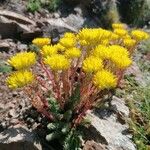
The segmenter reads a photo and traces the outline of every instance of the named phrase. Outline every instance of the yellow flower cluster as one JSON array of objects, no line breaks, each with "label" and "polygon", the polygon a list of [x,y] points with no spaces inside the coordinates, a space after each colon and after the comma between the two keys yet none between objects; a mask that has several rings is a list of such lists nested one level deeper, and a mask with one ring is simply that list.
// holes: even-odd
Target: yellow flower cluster
[{"label": "yellow flower cluster", "polygon": [[122,69],[127,68],[130,64],[131,66],[132,61],[130,57],[129,56],[129,52],[127,51],[128,50],[118,45],[112,45],[114,46],[110,46],[109,48],[111,52],[110,53],[110,60],[118,67],[116,68],[120,68]]},{"label": "yellow flower cluster", "polygon": [[36,63],[36,54],[33,52],[19,52],[21,53],[17,53],[14,57],[13,55],[8,61],[9,64],[13,67],[18,70],[25,69],[29,68],[30,67]]},{"label": "yellow flower cluster", "polygon": [[53,54],[57,54],[57,47],[56,46],[48,45],[44,45],[41,50],[41,52],[43,56],[43,57],[52,56]]},{"label": "yellow flower cluster", "polygon": [[138,41],[145,40],[149,38],[149,35],[145,32],[141,30],[133,30],[131,33],[132,37],[136,40]]},{"label": "yellow flower cluster", "polygon": [[65,37],[61,39],[60,40],[60,44],[66,48],[76,47],[74,46],[76,46],[76,42],[74,38]]},{"label": "yellow flower cluster", "polygon": [[98,43],[100,44],[102,41],[100,40],[105,40],[109,38],[111,35],[112,34],[111,31],[105,30],[101,28],[93,29],[84,28],[83,30],[82,28],[81,32],[80,30],[77,36],[78,39],[80,44],[84,46],[89,45],[94,45]]},{"label": "yellow flower cluster", "polygon": [[29,84],[34,80],[34,74],[33,76],[32,72],[25,70],[28,69],[33,65],[36,63],[36,54],[32,52],[20,52],[22,53],[17,53],[16,55],[11,57],[8,61],[9,64],[17,70],[19,71],[16,71],[9,76],[6,81],[9,87],[12,88],[19,88]]},{"label": "yellow flower cluster", "polygon": [[127,30],[123,29],[116,29],[115,28],[114,33],[120,36],[121,37],[128,35],[127,34]]},{"label": "yellow flower cluster", "polygon": [[107,89],[116,87],[117,82],[117,78],[114,74],[109,71],[105,70],[100,70],[102,71],[99,71],[94,75],[93,82],[95,86],[102,90],[106,88],[107,88]]},{"label": "yellow flower cluster", "polygon": [[52,70],[57,70],[55,71],[60,70],[65,70],[69,68],[70,64],[69,60],[66,58],[65,57],[65,56],[57,54],[53,55],[51,57],[47,56],[44,60],[45,64],[49,65]]},{"label": "yellow flower cluster", "polygon": [[[117,71],[123,70],[127,68],[132,62],[131,56],[132,52],[131,52],[139,41],[147,39],[149,36],[146,32],[139,30],[135,30],[128,32],[125,24],[120,23],[116,23],[112,25],[113,31],[106,30],[101,28],[94,28],[96,29],[88,28],[84,28],[79,31],[80,32],[76,34],[69,32],[65,33],[63,37],[59,41],[56,45],[51,45],[50,46],[51,42],[50,38],[36,38],[31,42],[40,48],[40,56],[46,65],[50,67],[51,70],[55,72],[70,69],[70,72],[76,66],[82,68],[82,73],[88,76],[93,77],[91,79],[96,87],[102,90],[106,88],[114,88],[117,84],[117,80],[118,76]],[[33,76],[34,77],[30,71],[24,71],[33,65],[36,61],[36,54],[32,52],[23,52],[17,54],[8,60],[9,64],[13,66],[16,70],[20,70],[14,73],[8,77],[7,82],[10,85],[8,86],[14,88],[21,87],[29,83],[33,80]]]},{"label": "yellow flower cluster", "polygon": [[102,59],[106,59],[110,58],[110,52],[109,48],[103,45],[98,45],[92,52],[93,56],[98,57]]},{"label": "yellow flower cluster", "polygon": [[37,38],[33,40],[32,43],[40,47],[41,47],[45,45],[47,45],[51,43],[51,39],[49,38]]},{"label": "yellow flower cluster", "polygon": [[125,28],[125,24],[119,23],[114,23],[113,25],[112,23],[112,28],[115,29],[124,29]]},{"label": "yellow flower cluster", "polygon": [[65,56],[68,58],[79,58],[81,54],[81,50],[75,47],[68,49],[65,51]]},{"label": "yellow flower cluster", "polygon": [[90,56],[91,57],[87,57],[83,62],[83,70],[87,73],[97,72],[97,71],[102,69],[103,67],[102,60],[101,59],[96,57]]},{"label": "yellow flower cluster", "polygon": [[32,72],[25,70],[20,70],[22,71],[17,71],[13,73],[8,77],[6,81],[9,87],[14,89],[16,88],[20,88],[33,82],[34,78],[34,74],[33,76]]},{"label": "yellow flower cluster", "polygon": [[124,46],[128,48],[133,47],[136,43],[137,42],[133,39],[129,38],[125,38],[123,41]]}]

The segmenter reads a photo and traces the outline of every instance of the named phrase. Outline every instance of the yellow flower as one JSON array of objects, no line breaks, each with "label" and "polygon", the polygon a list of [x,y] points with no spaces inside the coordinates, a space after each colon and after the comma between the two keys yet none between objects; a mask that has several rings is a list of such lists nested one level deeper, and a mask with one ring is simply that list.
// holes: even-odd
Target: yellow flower
[{"label": "yellow flower", "polygon": [[116,87],[117,83],[117,79],[115,75],[109,71],[105,70],[101,70],[103,71],[99,71],[94,75],[93,82],[96,87],[101,90],[106,89],[108,89]]},{"label": "yellow flower", "polygon": [[102,59],[108,59],[110,56],[110,52],[109,48],[103,45],[99,45],[92,51],[93,53],[92,52],[93,56],[98,57]]},{"label": "yellow flower", "polygon": [[65,70],[69,68],[70,64],[69,60],[67,58],[66,59],[64,55],[55,54],[55,55],[50,56],[52,57],[49,56],[44,59],[45,64],[49,65],[51,69],[55,71],[60,70]]},{"label": "yellow flower", "polygon": [[65,47],[63,46],[59,43],[58,43],[54,46],[57,48],[58,53],[61,52],[59,53],[65,52]]},{"label": "yellow flower", "polygon": [[145,40],[149,38],[149,34],[141,30],[133,30],[131,33],[132,37],[136,40],[138,41]]},{"label": "yellow flower", "polygon": [[113,29],[124,29],[125,28],[125,24],[121,23],[113,23],[112,26]]},{"label": "yellow flower", "polygon": [[119,36],[117,34],[113,33],[112,33],[109,39],[113,41],[116,40],[120,39],[119,38]]},{"label": "yellow flower", "polygon": [[128,32],[126,31],[128,30],[122,29],[116,29],[115,28],[114,33],[120,36],[121,37],[125,36],[125,34],[126,36]]},{"label": "yellow flower", "polygon": [[[98,33],[94,32],[94,29],[89,29],[91,28],[87,29],[89,28],[83,28],[83,29],[79,31],[78,35],[77,35],[79,40],[81,41],[84,40],[87,42],[89,42],[89,41],[96,36],[98,36],[96,34]],[[93,34],[93,37],[92,36]]]},{"label": "yellow flower", "polygon": [[90,45],[88,44],[90,43],[85,40],[79,40],[79,42],[81,46],[85,46]]},{"label": "yellow flower", "polygon": [[120,55],[113,57],[112,57],[111,61],[112,59],[113,63],[115,63],[116,67],[122,69],[124,69],[130,66],[132,62],[131,58],[130,58],[126,56],[118,56]]},{"label": "yellow flower", "polygon": [[108,39],[104,39],[103,41],[102,39],[100,43],[103,45],[107,46],[109,44],[109,40]]},{"label": "yellow flower", "polygon": [[40,47],[43,47],[41,46],[47,45],[51,43],[51,39],[49,38],[36,38],[31,42],[34,44]]},{"label": "yellow flower", "polygon": [[87,73],[97,72],[97,71],[102,69],[103,67],[103,63],[101,59],[96,57],[91,56],[87,58],[83,61],[83,67],[82,65],[83,70]]},{"label": "yellow flower", "polygon": [[109,48],[111,52],[110,53],[110,58],[109,58],[116,66],[117,67],[123,69],[129,66],[130,64],[131,66],[132,61],[130,57],[129,58],[129,53],[127,49],[123,47],[116,45],[112,45],[114,46],[110,46]]},{"label": "yellow flower", "polygon": [[76,36],[75,34],[70,32],[66,32],[64,35],[65,38],[74,38],[75,40]]},{"label": "yellow flower", "polygon": [[126,39],[124,39],[123,42],[124,46],[128,48],[133,47],[135,45],[136,41],[132,39],[128,38]]},{"label": "yellow flower", "polygon": [[41,52],[44,57],[50,56],[57,53],[57,49],[56,46],[48,45],[46,45],[42,47]]},{"label": "yellow flower", "polygon": [[30,67],[34,64],[36,63],[36,54],[33,52],[19,52],[21,53],[17,53],[14,57],[13,55],[8,61],[9,64],[13,67],[18,70],[25,69]]},{"label": "yellow flower", "polygon": [[8,84],[9,88],[14,88],[12,89],[19,88],[20,88],[29,84],[31,84],[34,79],[34,74],[33,76],[32,72],[25,70],[23,71],[17,71],[13,73],[7,78],[6,83]]},{"label": "yellow flower", "polygon": [[73,38],[67,38],[63,37],[65,38],[61,38],[59,43],[66,48],[70,48],[75,46],[76,44],[76,40]]},{"label": "yellow flower", "polygon": [[112,34],[111,31],[107,30],[102,29],[104,30],[100,31],[99,35],[100,34],[102,34],[100,37],[100,39],[105,40],[103,39],[108,39],[111,35]]},{"label": "yellow flower", "polygon": [[129,53],[127,49],[121,46],[117,45],[111,45],[113,46],[109,46],[110,54],[110,55],[114,55],[114,56],[119,54],[120,55],[130,56],[129,55]]},{"label": "yellow flower", "polygon": [[81,52],[80,49],[74,47],[74,48],[67,49],[65,52],[65,56],[68,58],[77,58],[81,56]]},{"label": "yellow flower", "polygon": [[[109,30],[107,33],[107,30],[102,30],[104,29],[98,28],[94,29],[88,28],[90,29],[86,28],[82,28],[84,29],[80,30],[77,36],[79,40],[81,45],[93,45],[98,42],[99,42],[102,37],[103,37],[104,40],[107,35],[108,37]],[[105,33],[103,32],[105,31]]]}]

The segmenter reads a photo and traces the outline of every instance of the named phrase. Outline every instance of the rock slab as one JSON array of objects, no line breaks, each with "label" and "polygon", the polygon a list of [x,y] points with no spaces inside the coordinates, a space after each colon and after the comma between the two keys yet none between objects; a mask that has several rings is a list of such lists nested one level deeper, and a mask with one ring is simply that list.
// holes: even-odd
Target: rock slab
[{"label": "rock slab", "polygon": [[132,141],[132,136],[128,131],[129,127],[128,124],[119,120],[119,116],[120,114],[125,117],[128,117],[129,113],[128,107],[126,106],[124,101],[123,100],[116,97],[113,97],[112,102],[111,101],[113,108],[112,110],[107,108],[101,109],[97,109],[96,111],[88,113],[88,116],[91,121],[91,125],[88,129],[86,134],[88,135],[88,139],[94,139],[98,143],[100,143],[106,145],[107,148],[105,149],[110,150],[136,150],[135,144]]},{"label": "rock slab", "polygon": [[9,128],[0,133],[0,150],[28,150],[26,149],[31,150],[42,150],[42,147],[38,139],[34,133],[29,131],[29,130],[24,127],[20,125],[21,126],[16,125],[18,126],[15,126],[11,128]]}]

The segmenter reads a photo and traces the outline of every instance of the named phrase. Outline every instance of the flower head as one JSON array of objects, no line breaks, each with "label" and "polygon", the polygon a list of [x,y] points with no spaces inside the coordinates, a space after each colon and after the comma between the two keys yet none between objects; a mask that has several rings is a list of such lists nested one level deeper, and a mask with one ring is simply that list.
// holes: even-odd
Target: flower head
[{"label": "flower head", "polygon": [[122,69],[124,69],[128,67],[132,64],[132,59],[129,57],[125,56],[121,56],[117,55],[119,56],[113,57],[111,59],[114,64],[115,62],[116,67]]},{"label": "flower head", "polygon": [[41,46],[47,45],[51,43],[51,39],[49,38],[36,38],[31,42],[34,44],[40,47],[43,47]]},{"label": "flower head", "polygon": [[70,38],[66,37],[68,38],[65,37],[63,38],[61,38],[59,43],[66,48],[70,48],[75,46],[76,44],[76,40],[74,38]]},{"label": "flower head", "polygon": [[111,55],[115,55],[113,56],[118,55],[122,56],[121,55],[129,56],[129,53],[127,49],[121,46],[117,45],[111,45],[113,46],[109,46],[110,54]]},{"label": "flower head", "polygon": [[124,29],[125,28],[125,24],[121,23],[113,23],[112,26],[113,29]]},{"label": "flower head", "polygon": [[110,40],[115,41],[113,40],[118,40],[119,38],[119,36],[117,34],[113,33],[112,33],[110,37]]},{"label": "flower head", "polygon": [[117,68],[121,68],[122,69],[126,68],[131,65],[132,61],[130,57],[129,58],[129,53],[127,49],[123,47],[117,45],[113,45],[109,47],[110,51],[111,51],[110,56],[110,58],[109,59],[115,64]]},{"label": "flower head", "polygon": [[67,49],[65,52],[65,56],[68,58],[77,58],[81,56],[81,50],[77,48],[74,47],[74,48]]},{"label": "flower head", "polygon": [[102,39],[100,43],[103,45],[107,46],[109,43],[109,39],[104,39],[103,41]]},{"label": "flower head", "polygon": [[65,52],[66,48],[62,45],[59,43],[58,42],[55,46],[55,48],[57,48],[58,53],[61,53]]},{"label": "flower head", "polygon": [[117,79],[115,75],[109,71],[105,70],[100,70],[102,71],[99,71],[94,75],[93,82],[96,87],[101,90],[106,89],[108,89],[116,87],[117,83]]},{"label": "flower head", "polygon": [[65,70],[69,68],[70,64],[69,60],[66,58],[65,57],[65,56],[57,54],[53,55],[51,57],[49,56],[44,59],[45,64],[49,65],[51,69],[55,71],[60,70]]},{"label": "flower head", "polygon": [[138,41],[145,40],[149,38],[149,34],[141,30],[133,30],[131,33],[132,37],[136,40]]},{"label": "flower head", "polygon": [[42,55],[45,57],[50,56],[57,53],[57,47],[56,46],[48,45],[44,45],[41,50]]},{"label": "flower head", "polygon": [[34,79],[34,74],[33,76],[32,72],[25,70],[23,71],[17,71],[13,73],[7,78],[6,82],[10,88],[15,88],[13,89],[17,88],[20,88],[29,84],[31,84],[31,83]]},{"label": "flower head", "polygon": [[128,48],[133,47],[136,43],[137,42],[133,39],[129,38],[125,39],[123,41],[124,46]]},{"label": "flower head", "polygon": [[94,49],[92,54],[94,55],[92,56],[98,57],[102,59],[108,59],[110,56],[110,52],[109,48],[103,45],[99,45]]},{"label": "flower head", "polygon": [[121,37],[125,37],[123,36],[127,35],[128,31],[127,33],[127,30],[123,29],[115,29],[114,32],[116,34],[120,36]]},{"label": "flower head", "polygon": [[75,34],[70,32],[66,32],[64,35],[65,38],[74,38],[75,40],[76,36]]},{"label": "flower head", "polygon": [[[100,28],[94,29],[88,28],[90,29],[86,28],[82,28],[84,29],[80,30],[77,36],[79,40],[81,45],[91,45],[96,43],[99,42],[102,37],[103,37],[104,40],[107,35],[108,37],[108,33],[111,31],[104,30]],[[105,33],[103,32],[105,31]]]},{"label": "flower head", "polygon": [[34,64],[36,63],[36,54],[33,52],[19,52],[21,53],[17,53],[14,57],[13,55],[8,61],[9,64],[13,67],[18,70],[25,69],[29,68],[30,67]]},{"label": "flower head", "polygon": [[83,70],[87,73],[97,72],[97,71],[102,69],[103,67],[103,63],[101,59],[97,57],[91,56],[87,58],[83,61],[83,67],[82,65]]}]

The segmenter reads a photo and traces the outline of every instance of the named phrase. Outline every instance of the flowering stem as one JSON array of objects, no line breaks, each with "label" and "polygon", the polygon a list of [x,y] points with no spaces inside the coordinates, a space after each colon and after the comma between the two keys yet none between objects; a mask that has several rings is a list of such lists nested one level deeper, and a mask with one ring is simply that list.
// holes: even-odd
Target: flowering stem
[{"label": "flowering stem", "polygon": [[40,85],[48,91],[49,90],[46,86],[46,83],[43,82],[40,78],[41,77],[36,76],[37,81],[41,84]]},{"label": "flowering stem", "polygon": [[40,64],[42,68],[46,73],[48,78],[50,79],[48,80],[52,82],[52,87],[54,95],[55,98],[59,98],[58,97],[55,93],[55,90],[56,84],[54,80],[54,77],[53,77],[51,72],[49,72],[51,71],[47,69],[45,65],[44,65],[42,60],[41,59]]}]

